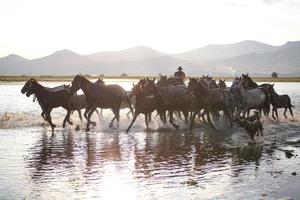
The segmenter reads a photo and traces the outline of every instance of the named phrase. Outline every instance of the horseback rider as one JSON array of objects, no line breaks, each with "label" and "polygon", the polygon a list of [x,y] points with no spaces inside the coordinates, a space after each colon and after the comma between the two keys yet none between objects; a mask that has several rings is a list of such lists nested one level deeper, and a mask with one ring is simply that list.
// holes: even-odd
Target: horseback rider
[{"label": "horseback rider", "polygon": [[176,69],[179,70],[174,73],[174,77],[180,79],[184,80],[185,78],[185,73],[181,70],[183,70],[181,66],[180,66]]}]

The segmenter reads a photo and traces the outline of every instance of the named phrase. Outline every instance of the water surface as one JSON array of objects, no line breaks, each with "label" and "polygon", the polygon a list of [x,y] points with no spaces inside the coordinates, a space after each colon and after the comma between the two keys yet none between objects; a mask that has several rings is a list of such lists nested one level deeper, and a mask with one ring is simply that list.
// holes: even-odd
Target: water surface
[{"label": "water surface", "polygon": [[[265,138],[257,138],[257,145],[248,145],[249,138],[241,128],[235,127],[229,130],[222,120],[218,124],[219,130],[213,131],[206,125],[199,121],[196,127],[192,132],[188,131],[187,126],[184,122],[177,120],[181,128],[178,132],[168,125],[162,125],[156,117],[151,123],[149,131],[145,130],[143,115],[139,118],[129,134],[123,133],[130,121],[126,116],[127,110],[122,111],[120,129],[109,129],[108,125],[112,115],[111,111],[107,110],[103,112],[103,117],[93,116],[98,125],[90,130],[87,134],[84,130],[86,124],[79,121],[77,113],[72,114],[73,126],[68,125],[64,130],[61,126],[62,120],[66,112],[62,109],[57,109],[52,113],[53,121],[59,126],[53,134],[47,123],[40,117],[40,109],[37,102],[33,103],[32,98],[28,98],[19,92],[24,83],[1,83],[0,88],[0,199],[162,199],[275,199],[287,197],[299,199],[300,173],[299,168],[300,126],[298,122],[300,102],[300,83],[276,83],[275,88],[278,93],[285,93],[290,95],[295,106],[295,119],[284,119],[280,110],[280,122],[264,117]],[[132,84],[128,81],[122,81],[118,84],[129,90]],[[293,154],[292,158],[287,158],[284,150],[290,150]],[[62,83],[55,83],[43,82],[46,86],[55,86]],[[76,124],[80,127],[80,131],[75,131]],[[296,176],[291,174],[297,172]]]}]

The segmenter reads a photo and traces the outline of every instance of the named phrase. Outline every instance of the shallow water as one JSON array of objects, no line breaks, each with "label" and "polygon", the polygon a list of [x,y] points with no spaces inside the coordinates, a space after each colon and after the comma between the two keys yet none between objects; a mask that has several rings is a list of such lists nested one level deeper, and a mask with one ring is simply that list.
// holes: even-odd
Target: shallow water
[{"label": "shallow water", "polygon": [[[169,125],[163,126],[156,117],[150,124],[151,129],[146,132],[143,117],[139,118],[129,134],[123,133],[130,121],[126,116],[127,110],[122,111],[120,129],[109,129],[108,125],[112,115],[111,111],[106,110],[101,118],[94,114],[93,118],[98,124],[87,133],[84,130],[86,124],[79,121],[77,113],[72,114],[73,126],[68,125],[64,130],[61,126],[65,111],[57,108],[52,114],[53,120],[58,126],[53,135],[48,125],[40,116],[40,109],[37,102],[33,103],[32,99],[21,94],[20,90],[24,83],[1,83],[0,92],[0,199],[122,199],[275,199],[289,197],[300,200],[300,172],[299,168],[300,160],[300,126],[298,121],[300,102],[300,83],[276,83],[275,88],[280,94],[285,93],[291,96],[295,114],[295,119],[284,119],[280,110],[280,122],[263,117],[264,129],[264,138],[259,137],[255,145],[248,144],[249,138],[241,128],[227,129],[223,122],[218,123],[219,130],[213,131],[200,121],[192,132],[188,131],[186,123],[177,120],[182,129],[176,131]],[[130,89],[131,82],[119,82],[125,89]],[[284,150],[292,150],[293,157],[287,158]],[[60,84],[45,82],[44,85],[53,86]],[[76,124],[80,127],[80,131],[75,131]],[[291,174],[296,171],[296,176]]]}]

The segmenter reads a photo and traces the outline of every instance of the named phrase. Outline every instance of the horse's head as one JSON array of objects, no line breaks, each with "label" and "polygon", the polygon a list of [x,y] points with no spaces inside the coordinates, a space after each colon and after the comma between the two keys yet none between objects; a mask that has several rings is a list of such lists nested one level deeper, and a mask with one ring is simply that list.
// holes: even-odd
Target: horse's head
[{"label": "horse's head", "polygon": [[84,78],[84,77],[80,75],[76,75],[73,80],[71,84],[70,91],[69,89],[69,94],[72,95],[74,94],[81,88],[82,82]]},{"label": "horse's head", "polygon": [[226,89],[227,86],[226,85],[225,80],[219,79],[218,86],[218,88]]},{"label": "horse's head", "polygon": [[105,83],[103,79],[102,78],[98,78],[98,79],[95,83],[102,85],[105,85]]},{"label": "horse's head", "polygon": [[207,85],[209,89],[212,89],[217,88],[217,84],[216,84],[215,80],[212,79],[212,77],[209,77],[206,82],[207,82]]},{"label": "horse's head", "polygon": [[144,90],[142,90],[146,92],[144,93],[151,95],[149,94],[154,94],[157,89],[157,87],[155,83],[155,78],[152,80],[151,80],[147,78],[146,81],[145,85],[144,86]]},{"label": "horse's head", "polygon": [[34,93],[35,93],[37,84],[37,81],[34,79],[32,79],[29,87],[27,88],[26,95],[28,97]]},{"label": "horse's head", "polygon": [[142,79],[136,84],[133,83],[133,87],[129,96],[131,99],[133,96],[137,96],[139,95],[143,92],[144,88],[146,82],[145,81],[144,83],[145,79]]},{"label": "horse's head", "polygon": [[195,93],[195,91],[197,91],[199,87],[199,79],[197,78],[189,78],[189,81],[188,86],[186,92],[186,94],[190,95],[191,94]]},{"label": "horse's head", "polygon": [[36,80],[32,78],[28,80],[24,85],[21,90],[21,93],[24,94],[26,93],[31,85],[33,80]]},{"label": "horse's head", "polygon": [[243,88],[242,79],[237,77],[236,77],[232,83],[231,88],[230,86],[230,90],[233,94],[234,93],[238,91]]}]

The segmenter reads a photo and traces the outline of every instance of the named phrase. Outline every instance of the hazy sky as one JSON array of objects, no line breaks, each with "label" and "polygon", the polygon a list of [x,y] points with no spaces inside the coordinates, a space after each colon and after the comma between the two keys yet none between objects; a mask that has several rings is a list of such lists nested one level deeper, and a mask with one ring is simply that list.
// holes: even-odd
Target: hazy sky
[{"label": "hazy sky", "polygon": [[61,49],[69,49],[81,54],[93,53],[98,51],[117,50],[138,45],[145,45],[167,53],[175,53],[189,50],[213,43],[229,43],[244,40],[256,40],[276,45],[282,44],[288,40],[300,40],[300,0],[294,0],[109,0],[105,1],[97,0],[0,0],[0,57],[13,53],[29,58],[34,58],[47,55]]}]

